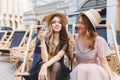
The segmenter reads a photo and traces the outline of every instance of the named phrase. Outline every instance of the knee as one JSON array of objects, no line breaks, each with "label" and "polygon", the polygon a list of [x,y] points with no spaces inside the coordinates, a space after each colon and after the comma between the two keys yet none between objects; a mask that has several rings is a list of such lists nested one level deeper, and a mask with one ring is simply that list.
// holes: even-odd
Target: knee
[{"label": "knee", "polygon": [[52,71],[54,72],[56,72],[60,71],[61,67],[61,66],[60,62],[57,62],[52,65]]}]

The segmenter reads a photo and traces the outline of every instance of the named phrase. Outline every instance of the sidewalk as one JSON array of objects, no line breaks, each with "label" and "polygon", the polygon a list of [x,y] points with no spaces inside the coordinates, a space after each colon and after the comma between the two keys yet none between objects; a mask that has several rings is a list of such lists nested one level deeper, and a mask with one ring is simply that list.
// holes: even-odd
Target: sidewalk
[{"label": "sidewalk", "polygon": [[0,56],[0,80],[19,80],[19,78],[18,77],[14,77],[14,73],[15,69],[13,65],[11,64],[10,64],[9,60],[9,56]]}]

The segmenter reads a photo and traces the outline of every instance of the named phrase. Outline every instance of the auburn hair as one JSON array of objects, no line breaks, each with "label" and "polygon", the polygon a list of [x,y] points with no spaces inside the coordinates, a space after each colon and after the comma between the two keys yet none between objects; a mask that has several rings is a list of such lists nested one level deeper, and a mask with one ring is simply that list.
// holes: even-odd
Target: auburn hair
[{"label": "auburn hair", "polygon": [[97,35],[98,35],[95,28],[94,27],[91,22],[86,15],[82,14],[80,17],[82,18],[83,22],[83,23],[86,27],[87,28],[86,37],[88,44],[88,48],[92,50],[94,49],[94,47]]}]

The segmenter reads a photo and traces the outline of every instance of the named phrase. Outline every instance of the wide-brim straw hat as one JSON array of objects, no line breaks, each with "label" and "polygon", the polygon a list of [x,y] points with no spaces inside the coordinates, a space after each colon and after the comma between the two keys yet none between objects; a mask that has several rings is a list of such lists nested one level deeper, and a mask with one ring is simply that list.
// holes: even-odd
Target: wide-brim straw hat
[{"label": "wide-brim straw hat", "polygon": [[53,16],[60,16],[62,19],[64,24],[66,25],[68,22],[67,23],[67,18],[63,13],[55,12],[56,13],[52,13],[44,17],[42,21],[45,22],[47,22],[49,24],[50,21]]},{"label": "wide-brim straw hat", "polygon": [[84,15],[82,14],[86,15],[91,22],[94,27],[95,29],[98,24],[99,26],[99,22],[100,23],[102,19],[99,13],[97,13],[99,12],[94,9],[91,9],[85,12],[80,12],[80,15]]}]

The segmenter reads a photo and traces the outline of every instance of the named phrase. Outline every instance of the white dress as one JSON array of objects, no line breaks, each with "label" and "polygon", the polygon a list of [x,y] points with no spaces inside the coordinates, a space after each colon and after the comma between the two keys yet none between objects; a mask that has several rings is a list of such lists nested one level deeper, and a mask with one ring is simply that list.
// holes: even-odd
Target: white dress
[{"label": "white dress", "polygon": [[[86,49],[84,52],[82,51],[81,50],[78,43],[78,38],[76,41],[75,49],[76,53],[74,53],[76,58],[77,64],[76,66],[70,74],[71,78],[71,80],[109,80],[109,76],[105,69],[101,66],[99,61],[99,57],[102,57],[107,56],[111,53],[106,41],[105,40],[105,39],[99,36],[98,36],[95,43],[95,48],[94,50]],[[80,43],[82,43],[81,41]]]}]

